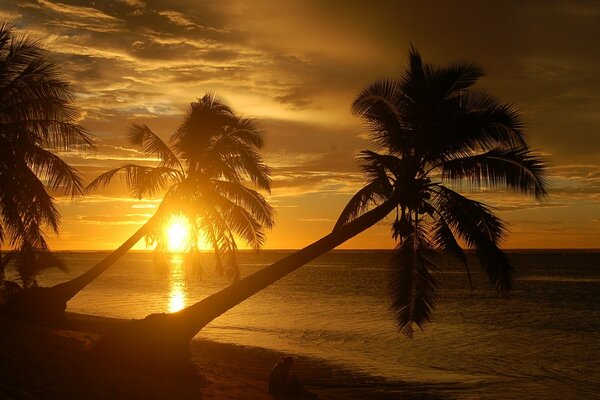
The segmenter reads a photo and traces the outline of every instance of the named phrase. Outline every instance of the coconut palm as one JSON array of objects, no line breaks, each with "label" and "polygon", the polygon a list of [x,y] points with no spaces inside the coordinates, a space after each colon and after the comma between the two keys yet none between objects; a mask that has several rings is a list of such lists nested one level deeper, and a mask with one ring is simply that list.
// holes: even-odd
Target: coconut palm
[{"label": "coconut palm", "polygon": [[235,255],[237,247],[235,236],[242,238],[252,247],[258,249],[265,240],[264,229],[273,227],[273,210],[260,193],[246,185],[249,181],[259,189],[269,191],[270,185],[269,171],[258,152],[263,145],[263,133],[256,120],[237,116],[222,99],[212,94],[207,94],[192,105],[181,126],[171,136],[170,146],[146,125],[133,124],[129,131],[129,141],[148,155],[160,159],[156,166],[129,164],[105,172],[88,185],[87,190],[91,191],[120,177],[124,178],[133,195],[137,197],[150,196],[166,191],[162,202],[154,216],[117,249],[97,264],[76,278],[49,288],[38,288],[34,293],[18,298],[8,307],[12,315],[48,324],[62,323],[67,302],[108,268],[145,236],[157,241],[159,250],[164,247],[159,232],[171,214],[178,213],[186,216],[193,230],[189,246],[192,257],[198,250],[197,245],[200,238],[213,245],[217,262],[217,268],[233,281],[239,280],[239,272]]},{"label": "coconut palm", "polygon": [[[92,144],[90,135],[76,123],[77,114],[72,105],[74,98],[70,86],[58,73],[56,64],[50,61],[36,39],[17,33],[11,23],[0,23],[0,245],[5,243],[23,254],[14,254],[18,260],[50,259],[44,231],[58,232],[60,215],[50,191],[76,196],[82,194],[82,181],[77,171],[51,151],[64,151],[75,147],[84,148]],[[35,276],[40,269],[54,263],[16,262],[16,269],[25,287],[36,286]],[[0,284],[3,277],[5,264],[0,257]]]},{"label": "coconut palm", "polygon": [[424,63],[416,50],[410,49],[408,66],[398,78],[377,81],[364,89],[353,103],[353,113],[365,121],[380,152],[362,151],[359,159],[369,182],[350,199],[331,233],[310,245],[208,297],[176,313],[151,315],[142,320],[126,323],[100,341],[97,347],[105,357],[117,356],[117,363],[128,362],[136,366],[182,373],[188,342],[207,324],[241,302],[319,256],[334,248],[395,212],[392,233],[399,243],[392,260],[391,288],[393,309],[401,332],[412,335],[413,325],[422,326],[430,317],[438,287],[431,272],[439,263],[433,249],[440,249],[465,260],[461,243],[475,249],[485,270],[499,293],[506,293],[511,288],[511,266],[498,244],[505,233],[505,226],[484,203],[469,199],[454,190],[459,182],[474,187],[508,188],[542,199],[546,194],[543,163],[527,146],[521,119],[517,111],[472,87],[483,74],[480,68],[470,63],[457,63],[443,68]]},{"label": "coconut palm", "polygon": [[498,246],[506,233],[506,226],[484,203],[471,199],[457,192],[455,188],[504,188],[534,196],[538,201],[547,196],[543,161],[529,150],[523,130],[523,123],[518,112],[510,106],[499,102],[492,96],[472,87],[483,74],[481,68],[471,63],[457,63],[441,69],[423,62],[418,52],[411,48],[409,66],[399,78],[377,81],[363,90],[353,104],[353,113],[362,118],[371,131],[371,137],[381,151],[362,151],[359,157],[368,184],[355,194],[343,211],[336,225],[337,230],[364,212],[370,205],[390,201],[396,203],[396,213],[391,231],[398,244],[391,260],[390,288],[391,304],[399,329],[408,336],[412,336],[414,324],[420,327],[430,319],[437,293],[437,283],[432,273],[442,267],[439,251],[453,255],[466,264],[466,256],[461,244],[475,250],[483,269],[499,294],[504,295],[510,290],[512,282],[510,261]]},{"label": "coconut palm", "polygon": [[133,124],[129,131],[129,140],[132,145],[139,146],[148,156],[160,158],[160,163],[152,167],[141,165],[129,164],[107,171],[89,184],[87,190],[94,190],[109,183],[123,173],[133,196],[140,198],[166,191],[160,208],[167,211],[157,214],[147,228],[151,241],[156,242],[158,251],[165,249],[164,237],[160,232],[170,214],[183,214],[192,228],[187,250],[194,254],[198,252],[198,242],[211,243],[216,257],[218,270],[222,272],[232,281],[239,280],[239,271],[235,255],[237,247],[235,235],[241,238],[254,249],[259,249],[265,241],[264,229],[273,227],[273,209],[259,192],[246,186],[246,182],[250,181],[259,189],[270,191],[270,180],[268,167],[264,164],[257,150],[263,146],[263,133],[256,120],[235,115],[222,99],[212,94],[207,94],[192,105],[184,121],[171,137],[169,146],[146,125]]}]

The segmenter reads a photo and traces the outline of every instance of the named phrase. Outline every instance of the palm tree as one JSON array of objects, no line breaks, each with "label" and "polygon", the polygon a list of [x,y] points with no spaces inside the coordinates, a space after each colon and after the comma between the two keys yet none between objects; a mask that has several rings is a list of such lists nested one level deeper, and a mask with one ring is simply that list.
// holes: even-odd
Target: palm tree
[{"label": "palm tree", "polygon": [[133,124],[129,131],[129,140],[132,145],[138,146],[149,156],[159,157],[160,161],[156,167],[129,164],[107,171],[89,184],[87,190],[94,190],[109,183],[124,172],[127,184],[135,197],[151,196],[166,190],[161,206],[165,211],[157,214],[147,228],[152,241],[157,241],[157,251],[165,250],[164,237],[156,229],[164,226],[167,216],[178,213],[185,216],[191,227],[191,235],[187,248],[193,254],[197,253],[199,240],[212,245],[216,258],[218,270],[222,272],[232,281],[239,280],[239,272],[235,255],[237,248],[235,235],[239,236],[255,249],[259,249],[265,241],[264,229],[273,227],[273,209],[259,192],[246,186],[245,182],[250,181],[260,189],[270,191],[269,169],[263,162],[257,150],[263,147],[263,133],[256,120],[235,115],[222,99],[210,93],[190,105],[191,109],[180,127],[172,134],[170,147],[146,125]]},{"label": "palm tree", "polygon": [[192,228],[192,239],[188,245],[192,256],[198,252],[197,244],[201,238],[213,246],[217,262],[217,268],[233,281],[239,280],[239,272],[235,255],[237,247],[235,235],[239,236],[255,249],[259,248],[265,240],[264,229],[273,227],[273,210],[258,191],[245,186],[249,180],[261,190],[270,191],[270,180],[268,167],[264,164],[258,151],[263,145],[263,133],[256,120],[238,116],[218,96],[207,94],[191,104],[190,111],[179,128],[171,136],[171,147],[147,126],[135,124],[129,129],[129,141],[143,150],[147,155],[160,158],[157,166],[129,164],[108,171],[98,177],[87,186],[88,191],[106,185],[123,174],[133,195],[139,198],[166,190],[163,200],[155,215],[116,250],[96,265],[78,277],[50,288],[38,288],[34,300],[32,295],[20,299],[11,306],[12,315],[48,324],[62,323],[67,302],[114,263],[145,235],[159,241],[157,248],[162,250],[161,235],[157,233],[171,214],[180,213],[186,216]]},{"label": "palm tree", "polygon": [[511,287],[511,268],[508,259],[498,246],[505,232],[505,226],[484,203],[468,199],[447,185],[462,183],[474,187],[506,188],[541,198],[546,195],[543,163],[527,146],[520,117],[517,111],[472,87],[483,74],[480,68],[470,63],[459,63],[441,68],[423,62],[419,54],[411,48],[408,66],[398,78],[377,81],[363,90],[353,104],[353,113],[365,121],[380,152],[364,151],[359,157],[369,182],[350,199],[331,233],[314,243],[204,299],[176,313],[151,315],[142,320],[125,323],[98,343],[97,348],[104,357],[116,357],[116,362],[180,374],[186,369],[187,344],[204,326],[231,308],[305,264],[339,245],[395,212],[392,233],[399,242],[392,260],[391,288],[392,305],[400,330],[410,336],[414,325],[421,326],[430,316],[438,287],[431,272],[439,263],[436,248],[466,260],[460,242],[475,249],[483,267],[500,293],[505,294]]},{"label": "palm tree", "polygon": [[361,151],[359,158],[368,183],[353,196],[339,218],[335,229],[341,229],[371,205],[386,201],[395,202],[396,212],[391,231],[398,244],[391,260],[390,288],[391,304],[399,329],[408,336],[412,336],[414,324],[420,327],[431,318],[438,287],[432,272],[441,268],[440,251],[454,256],[465,264],[470,285],[471,278],[462,244],[474,250],[484,271],[499,294],[504,296],[512,287],[512,269],[508,257],[501,251],[499,244],[506,234],[506,225],[483,203],[468,198],[456,191],[457,188],[504,188],[530,195],[541,201],[546,195],[545,168],[542,160],[532,152],[527,144],[520,115],[516,110],[473,86],[483,73],[480,67],[471,63],[457,63],[444,68],[438,68],[423,62],[418,52],[411,47],[409,67],[398,78],[377,81],[363,90],[353,104],[353,113],[362,118],[371,131],[371,137],[382,151]]},{"label": "palm tree", "polygon": [[[35,276],[40,269],[57,263],[41,263],[36,261],[53,259],[48,250],[44,229],[58,233],[60,215],[49,190],[76,196],[82,194],[82,181],[78,172],[51,151],[58,150],[67,150],[77,147],[84,149],[92,144],[91,136],[76,123],[77,114],[72,105],[74,98],[69,84],[61,78],[56,65],[48,59],[46,52],[40,47],[36,39],[17,33],[12,23],[4,22],[0,24],[0,246],[6,242],[16,251],[16,269],[25,287],[36,286]],[[0,257],[0,284],[4,283],[4,269],[7,262]]]}]

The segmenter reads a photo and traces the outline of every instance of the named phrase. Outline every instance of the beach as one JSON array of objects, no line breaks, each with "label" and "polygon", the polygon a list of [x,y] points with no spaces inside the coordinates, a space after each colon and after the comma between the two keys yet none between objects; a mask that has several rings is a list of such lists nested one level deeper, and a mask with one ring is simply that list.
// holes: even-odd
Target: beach
[{"label": "beach", "polygon": [[[352,252],[342,251],[324,256],[244,302],[203,328],[189,346],[200,376],[197,386],[169,398],[186,398],[191,393],[197,398],[237,398],[269,398],[266,392],[269,371],[283,354],[298,358],[292,371],[310,389],[325,398],[357,398],[508,399],[585,399],[597,397],[600,366],[598,348],[592,345],[600,340],[599,257],[598,252],[524,252],[510,253],[518,273],[514,289],[508,299],[498,299],[487,286],[485,276],[472,268],[475,289],[470,290],[465,282],[464,266],[451,266],[436,276],[443,284],[437,313],[433,321],[410,340],[399,334],[389,313],[385,285],[387,252]],[[151,254],[130,253],[68,303],[77,330],[53,335],[52,343],[68,337],[72,349],[84,348],[115,322],[142,318],[151,313],[172,312],[219,290],[224,284],[209,266],[201,278],[193,271],[174,263],[167,271],[156,271]],[[17,381],[19,389],[33,390],[49,368],[42,368],[37,376],[28,376],[27,366],[40,360],[39,353],[45,356],[49,365],[63,357],[62,353],[38,344],[38,350],[16,350],[26,345],[28,336],[33,342],[42,340],[25,330],[12,336],[19,340],[14,351],[8,342],[3,345],[20,367],[3,375],[3,391]],[[51,286],[80,273],[102,257],[103,253],[61,253],[61,257],[69,267],[69,272],[47,271],[42,285]],[[286,252],[266,251],[259,253],[241,252],[240,259],[244,276],[284,256]],[[110,380],[112,371],[92,370],[81,378],[83,392],[99,382]],[[127,378],[133,382],[157,384],[151,377],[131,375]],[[70,376],[73,366],[63,366],[64,376]],[[49,387],[61,387],[63,379],[57,378]],[[149,391],[160,399],[161,387]],[[122,384],[122,393],[132,389]],[[175,384],[174,393],[183,389]]]},{"label": "beach", "polygon": [[[0,399],[235,399],[271,399],[266,388],[271,367],[283,354],[276,351],[196,339],[191,346],[192,358],[198,369],[198,379],[190,381],[164,378],[94,363],[88,352],[95,341],[115,324],[126,322],[120,319],[68,313],[69,329],[51,329],[13,320],[1,319],[0,350],[2,361],[0,368]],[[418,385],[402,385],[356,373],[342,367],[314,358],[299,356],[293,370],[309,389],[323,399],[394,399],[402,392],[403,398],[426,399],[439,397],[429,394],[429,389]]]}]

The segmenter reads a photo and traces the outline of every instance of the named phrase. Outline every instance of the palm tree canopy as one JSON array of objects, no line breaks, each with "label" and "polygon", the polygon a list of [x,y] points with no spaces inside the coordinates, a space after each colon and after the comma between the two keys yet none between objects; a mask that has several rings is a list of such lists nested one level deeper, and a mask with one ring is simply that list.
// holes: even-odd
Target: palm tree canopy
[{"label": "palm tree canopy", "polygon": [[92,145],[92,136],[77,124],[77,113],[72,104],[74,99],[70,85],[61,78],[56,66],[47,56],[36,40],[18,33],[10,22],[0,23],[0,245],[6,240],[12,248],[25,248],[32,252],[48,250],[43,230],[46,226],[54,232],[58,231],[60,214],[48,189],[75,196],[82,194],[83,185],[79,173],[55,154],[52,150],[67,150],[76,147],[86,149]]},{"label": "palm tree canopy", "polygon": [[[211,244],[217,257],[217,268],[234,281],[240,277],[235,256],[237,247],[235,236],[239,236],[253,248],[258,249],[265,241],[264,229],[273,227],[273,210],[258,190],[270,191],[270,178],[269,171],[258,151],[263,147],[263,132],[256,120],[239,116],[218,96],[209,93],[193,103],[179,128],[172,135],[168,145],[146,125],[133,124],[129,131],[129,141],[142,149],[145,153],[160,158],[158,165],[152,167],[130,164],[105,172],[88,185],[88,190],[93,190],[110,182],[122,173],[134,197],[151,196],[166,191],[162,206],[172,213],[180,213],[186,216],[192,228],[189,250],[196,253],[199,238]],[[156,240],[158,251],[162,248],[161,235],[157,233],[150,238]],[[246,186],[249,181],[256,189]]]},{"label": "palm tree canopy", "polygon": [[466,264],[466,256],[460,243],[475,250],[484,270],[499,293],[504,295],[512,286],[512,269],[507,256],[498,247],[506,232],[506,225],[484,204],[461,195],[454,188],[507,188],[541,200],[547,195],[544,162],[528,146],[524,132],[524,124],[517,110],[473,86],[484,74],[480,67],[472,63],[462,62],[440,67],[425,63],[416,49],[410,48],[408,65],[397,78],[379,80],[366,87],[353,102],[352,112],[363,120],[378,148],[378,152],[366,150],[360,153],[359,161],[368,183],[353,196],[339,217],[335,230],[361,215],[372,206],[389,200],[396,205],[396,216],[392,225],[392,235],[399,242],[391,263],[390,286],[391,304],[399,329],[410,337],[413,333],[413,323],[420,327],[430,319],[437,293],[437,284],[432,273],[441,266],[438,250],[452,254]]}]

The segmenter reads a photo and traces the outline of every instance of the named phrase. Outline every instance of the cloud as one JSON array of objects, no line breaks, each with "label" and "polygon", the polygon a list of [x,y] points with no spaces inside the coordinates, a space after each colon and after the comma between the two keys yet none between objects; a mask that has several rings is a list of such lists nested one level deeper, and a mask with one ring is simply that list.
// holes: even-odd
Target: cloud
[{"label": "cloud", "polygon": [[142,8],[146,7],[146,3],[144,1],[140,0],[117,0],[131,7],[136,8]]},{"label": "cloud", "polygon": [[124,218],[121,216],[99,215],[92,215],[78,216],[75,220],[75,222],[83,224],[98,225],[141,225],[148,221],[148,217],[141,215],[133,215],[129,214]]},{"label": "cloud", "polygon": [[192,28],[202,28],[193,22],[182,13],[170,10],[165,10],[158,13],[158,14],[166,17],[170,22],[183,27],[191,29]]},{"label": "cloud", "polygon": [[[406,61],[407,48],[412,41],[426,59],[438,65],[466,58],[481,63],[488,74],[479,86],[518,106],[524,115],[532,145],[550,154],[550,199],[541,205],[525,197],[487,190],[471,193],[512,218],[522,212],[560,212],[600,201],[600,134],[600,81],[597,71],[600,53],[591,51],[590,39],[597,36],[598,10],[586,1],[562,1],[546,4],[530,0],[511,4],[486,4],[463,0],[434,7],[414,2],[326,2],[310,0],[280,2],[227,0],[218,2],[141,0],[96,1],[70,0],[3,0],[0,4],[0,18],[13,18],[21,29],[40,37],[67,80],[73,82],[82,124],[98,136],[99,145],[97,154],[68,153],[62,155],[91,178],[111,167],[132,161],[151,164],[155,161],[128,147],[125,132],[132,122],[146,123],[166,139],[177,127],[190,102],[211,90],[223,95],[238,112],[261,119],[266,132],[265,160],[273,167],[273,201],[297,197],[296,208],[282,208],[282,212],[298,211],[307,206],[306,196],[324,193],[323,203],[339,205],[364,183],[354,158],[357,151],[371,146],[359,120],[350,114],[350,105],[363,86],[380,77],[395,76]],[[101,192],[113,200],[129,193],[122,184]]]},{"label": "cloud", "polygon": [[95,8],[79,6],[73,6],[58,2],[54,2],[46,0],[37,0],[37,4],[38,4],[49,9],[65,16],[87,19],[91,19],[107,21],[119,21],[119,19],[102,12]]}]

